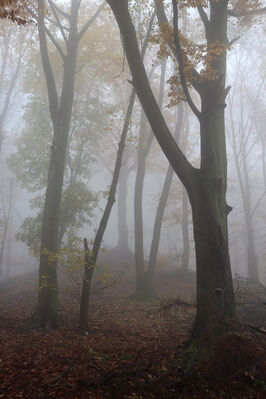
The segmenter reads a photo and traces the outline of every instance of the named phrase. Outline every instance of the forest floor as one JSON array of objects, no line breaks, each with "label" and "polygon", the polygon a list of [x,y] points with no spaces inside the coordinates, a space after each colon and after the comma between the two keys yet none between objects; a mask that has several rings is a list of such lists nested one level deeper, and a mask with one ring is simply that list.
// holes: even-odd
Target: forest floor
[{"label": "forest floor", "polygon": [[[201,361],[200,366],[188,365],[184,363],[184,344],[189,336],[195,314],[195,276],[193,272],[187,274],[180,271],[165,271],[159,270],[156,277],[155,286],[158,296],[156,300],[145,302],[135,301],[131,295],[134,291],[134,277],[129,270],[118,283],[95,294],[91,299],[90,329],[87,335],[81,336],[78,332],[78,302],[69,294],[66,282],[62,284],[60,299],[60,329],[50,331],[21,331],[24,321],[34,312],[37,296],[37,273],[13,279],[0,284],[0,398],[46,399],[50,398],[63,399],[146,399],[181,398],[186,399],[199,398],[266,398],[266,290],[262,287],[253,285],[244,280],[236,284],[238,296],[238,306],[241,323],[250,327],[243,327],[240,333],[235,332],[216,344],[213,355]],[[256,327],[261,331],[256,331],[250,326]]]}]

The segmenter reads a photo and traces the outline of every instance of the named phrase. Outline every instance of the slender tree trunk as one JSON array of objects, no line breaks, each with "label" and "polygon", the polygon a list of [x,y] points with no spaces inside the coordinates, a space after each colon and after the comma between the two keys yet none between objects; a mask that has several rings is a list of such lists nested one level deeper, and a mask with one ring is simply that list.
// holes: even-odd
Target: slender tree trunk
[{"label": "slender tree trunk", "polygon": [[182,230],[183,246],[183,250],[181,260],[181,269],[187,272],[189,268],[190,247],[189,234],[189,220],[188,203],[188,199],[187,194],[183,186],[182,189]]},{"label": "slender tree trunk", "polygon": [[248,262],[248,274],[250,279],[255,282],[259,282],[261,280],[259,279],[258,264],[256,254],[255,245],[253,223],[252,218],[253,214],[251,208],[251,200],[250,185],[250,181],[248,169],[247,160],[246,146],[244,144],[242,134],[241,137],[241,146],[243,150],[242,156],[243,158],[243,173],[245,192],[244,209],[246,222],[247,236],[247,240],[248,244],[247,248]]},{"label": "slender tree trunk", "polygon": [[126,137],[131,116],[135,100],[135,91],[133,88],[130,98],[129,105],[127,111],[119,145],[117,155],[114,171],[112,182],[110,188],[106,206],[99,225],[94,241],[91,253],[87,255],[86,252],[88,248],[85,240],[84,239],[85,255],[84,273],[80,306],[80,315],[79,324],[80,332],[83,333],[87,330],[88,326],[89,308],[90,289],[94,270],[98,256],[103,237],[115,199],[115,195],[119,177]]},{"label": "slender tree trunk", "polygon": [[[165,209],[167,204],[167,201],[169,194],[174,173],[173,168],[169,165],[163,186],[157,209],[154,223],[152,241],[149,258],[148,266],[145,277],[145,290],[144,295],[145,299],[147,299],[154,295],[153,284],[153,280],[156,268],[156,263],[158,254],[162,223]],[[183,120],[184,108],[183,103],[180,103],[178,107],[178,114],[174,137],[177,143],[179,142],[182,126]]]},{"label": "slender tree trunk", "polygon": [[[182,228],[183,250],[181,260],[181,269],[187,272],[189,268],[190,245],[189,232],[189,217],[188,198],[187,193],[183,185],[182,188],[182,220],[181,222]],[[187,151],[187,147],[189,135],[189,116],[187,111],[185,115],[185,124],[186,126],[184,131],[183,140],[183,151],[186,156]]]},{"label": "slender tree trunk", "polygon": [[[258,264],[256,255],[254,235],[254,231],[252,221],[253,211],[252,213],[250,186],[250,181],[247,162],[247,142],[243,128],[240,131],[239,140],[239,144],[240,148],[238,153],[236,134],[232,111],[232,104],[230,104],[231,133],[232,139],[231,143],[232,145],[236,169],[239,183],[243,206],[246,226],[247,238],[247,259],[248,275],[251,280],[255,282],[259,282]],[[241,121],[241,127],[243,127],[243,121]],[[241,156],[242,162],[240,160],[239,156]]]},{"label": "slender tree trunk", "polygon": [[[119,144],[117,154],[112,181],[110,187],[109,194],[104,212],[101,219],[94,241],[91,254],[85,259],[84,274],[80,307],[80,317],[79,324],[80,332],[83,333],[88,329],[89,307],[90,288],[94,270],[97,260],[99,251],[113,205],[115,201],[115,195],[122,163],[123,154],[125,146],[126,138],[133,109],[136,95],[135,89],[133,89],[130,98],[127,110]],[[143,59],[145,55],[149,39],[153,26],[155,16],[154,13],[151,17],[140,55],[141,59]],[[86,247],[86,243],[84,240],[84,244]]]},{"label": "slender tree trunk", "polygon": [[[150,150],[153,138],[153,132],[151,131],[147,139],[145,141],[145,128],[146,124],[144,110],[142,114],[140,126],[137,170],[134,197],[134,206],[135,228],[135,252],[136,274],[136,290],[135,294],[138,299],[147,299],[148,291],[149,292],[147,275],[145,270],[144,255],[143,221],[143,216],[142,203],[144,183],[146,167],[146,159]],[[164,60],[161,69],[160,86],[158,100],[159,109],[162,109],[164,91],[166,68],[166,60]]]},{"label": "slender tree trunk", "polygon": [[10,180],[10,184],[8,202],[8,207],[5,211],[4,208],[5,208],[4,203],[5,202],[4,197],[1,190],[1,194],[4,214],[3,227],[3,233],[2,240],[0,246],[0,275],[3,275],[3,265],[4,255],[7,237],[7,235],[10,225],[11,220],[12,212],[14,197],[14,187],[13,182],[14,181]]},{"label": "slender tree trunk", "polygon": [[[6,94],[4,99],[3,100],[3,106],[0,113],[0,154],[1,154],[3,139],[4,141],[4,125],[8,112],[10,104],[11,99],[15,88],[21,65],[23,48],[23,37],[20,41],[20,45],[18,55],[17,64],[14,72],[9,83],[9,86]],[[2,67],[0,79],[0,90],[3,82],[5,73],[7,60],[8,56],[8,49],[3,56],[5,57],[2,62]],[[9,39],[7,45],[8,47],[9,45]],[[2,94],[0,91],[0,96]]]},{"label": "slender tree trunk", "polygon": [[125,254],[129,252],[128,237],[127,209],[127,191],[128,181],[130,170],[127,165],[126,160],[121,168],[119,180],[119,185],[117,206],[118,226],[118,241],[117,248]]}]

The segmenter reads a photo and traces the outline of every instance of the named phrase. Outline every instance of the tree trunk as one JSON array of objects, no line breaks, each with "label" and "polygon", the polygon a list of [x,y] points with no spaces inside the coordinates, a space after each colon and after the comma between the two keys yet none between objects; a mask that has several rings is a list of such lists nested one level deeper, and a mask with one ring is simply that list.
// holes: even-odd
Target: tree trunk
[{"label": "tree trunk", "polygon": [[[189,234],[189,218],[188,197],[185,189],[183,185],[182,188],[182,232],[183,246],[183,250],[181,260],[181,269],[187,272],[189,268],[190,245]],[[189,127],[190,129],[189,120],[188,110],[185,115],[185,124],[186,126],[184,130],[183,140],[183,151],[186,156],[189,136]]]},{"label": "tree trunk", "polygon": [[78,42],[77,24],[78,16],[78,10],[76,2],[72,2],[69,30],[69,37],[67,45],[67,53],[65,56],[63,66],[63,79],[61,95],[59,100],[57,95],[57,91],[53,74],[49,59],[45,31],[43,10],[44,2],[39,0],[39,18],[38,25],[41,55],[43,67],[45,74],[48,91],[50,112],[54,130],[54,135],[52,144],[44,209],[41,239],[41,244],[39,274],[39,291],[37,307],[37,311],[32,319],[32,323],[36,326],[42,328],[47,327],[56,328],[58,325],[58,298],[57,275],[57,263],[54,256],[58,249],[58,235],[59,215],[63,184],[66,153],[72,110],[76,69]]},{"label": "tree trunk", "polygon": [[[113,205],[115,201],[115,195],[122,163],[123,154],[125,146],[126,138],[133,109],[136,95],[135,89],[133,89],[131,93],[120,140],[117,153],[113,176],[105,209],[100,222],[94,241],[91,255],[85,260],[84,271],[84,276],[82,288],[82,293],[80,305],[80,318],[79,322],[80,332],[83,333],[87,330],[88,326],[89,310],[89,306],[90,288],[94,270],[97,260],[99,251]],[[153,26],[155,15],[152,15],[149,24],[144,42],[142,48],[140,56],[142,60],[145,55],[149,39]]]},{"label": "tree trunk", "polygon": [[[54,132],[54,140],[51,149],[51,154],[44,210],[41,238],[41,247],[39,273],[39,290],[37,310],[37,323],[39,327],[43,328],[47,325],[56,329],[58,322],[58,303],[57,280],[57,275],[56,260],[52,260],[53,255],[58,251],[58,230],[60,206],[61,200],[64,172],[67,140],[68,136],[67,130],[62,136],[59,132]],[[57,141],[58,135],[61,140]]]},{"label": "tree trunk", "polygon": [[[200,123],[201,133],[201,170],[195,170],[195,187],[191,187],[188,193],[192,207],[193,224],[196,255],[197,283],[197,313],[191,339],[199,337],[206,327],[219,319],[223,315],[234,317],[234,295],[228,244],[228,237],[227,216],[231,209],[227,204],[226,198],[227,165],[224,120],[224,104],[211,102],[211,98],[224,89],[222,85],[218,87],[217,82],[209,82],[208,88],[202,95],[202,118]],[[225,72],[225,60],[223,68]]]},{"label": "tree trunk", "polygon": [[127,192],[128,180],[130,172],[130,169],[128,168],[126,160],[125,161],[121,168],[119,180],[119,185],[117,206],[118,226],[118,242],[117,246],[118,250],[125,254],[130,252],[128,241],[128,234],[127,211]]},{"label": "tree trunk", "polygon": [[[163,220],[164,212],[166,207],[169,194],[174,173],[173,168],[169,165],[163,186],[162,192],[160,198],[155,218],[152,241],[149,258],[148,266],[145,278],[145,290],[146,288],[145,296],[147,299],[155,294],[152,285],[155,272],[156,268],[156,263],[158,254],[160,238],[162,224]],[[178,107],[178,114],[174,137],[177,143],[179,142],[182,126],[183,120],[184,108],[183,103],[180,103]]]},{"label": "tree trunk", "polygon": [[[247,259],[248,275],[251,280],[255,282],[259,282],[259,278],[258,265],[255,248],[254,233],[252,222],[253,213],[251,204],[250,181],[247,162],[248,150],[247,146],[248,142],[247,137],[245,137],[245,132],[243,129],[244,124],[242,120],[240,124],[241,128],[239,135],[239,152],[237,146],[237,136],[234,123],[232,108],[232,104],[230,104],[231,133],[232,139],[231,143],[233,150],[235,163],[237,174],[242,200],[243,205],[247,236]],[[243,117],[243,112],[241,112],[241,117]],[[242,100],[240,105],[243,107]]]},{"label": "tree trunk", "polygon": [[188,201],[187,194],[184,188],[183,186],[182,189],[182,231],[183,245],[183,249],[181,261],[181,269],[187,272],[189,268],[190,245],[189,236],[189,228]]},{"label": "tree trunk", "polygon": [[88,325],[90,288],[94,269],[97,261],[98,255],[102,241],[115,199],[115,195],[119,177],[126,137],[135,99],[135,90],[133,89],[131,93],[129,104],[127,111],[119,145],[117,155],[113,176],[106,205],[93,243],[91,254],[86,256],[86,240],[84,240],[85,254],[84,276],[83,278],[82,291],[80,305],[80,311],[79,328],[81,333],[86,332]]},{"label": "tree trunk", "polygon": [[[134,197],[135,234],[135,252],[136,274],[136,290],[135,294],[138,299],[147,299],[150,295],[149,278],[145,270],[144,257],[143,218],[142,203],[143,191],[146,167],[146,159],[150,150],[153,138],[153,132],[151,131],[147,139],[145,141],[145,130],[146,124],[144,111],[142,111],[139,136],[138,155],[137,172],[136,177]],[[161,67],[160,86],[158,100],[158,104],[160,111],[162,108],[164,91],[166,68],[166,60],[164,60]]]}]

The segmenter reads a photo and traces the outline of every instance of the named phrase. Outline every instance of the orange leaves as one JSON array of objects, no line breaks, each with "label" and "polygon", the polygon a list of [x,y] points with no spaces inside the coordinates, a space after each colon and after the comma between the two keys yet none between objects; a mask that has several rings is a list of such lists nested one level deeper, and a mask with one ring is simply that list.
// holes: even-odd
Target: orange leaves
[{"label": "orange leaves", "polygon": [[8,19],[21,25],[28,23],[30,20],[28,12],[26,10],[27,1],[25,0],[1,0],[0,9],[0,19]]},{"label": "orange leaves", "polygon": [[[194,42],[184,35],[179,30],[179,38],[182,50],[183,62],[183,71],[188,85],[195,83],[203,84],[207,81],[215,80],[219,78],[219,74],[216,68],[217,63],[221,57],[225,55],[228,49],[230,49],[229,45],[221,42],[217,40],[208,45]],[[176,58],[174,40],[174,34],[172,26],[167,23],[159,24],[160,32],[152,36],[150,41],[160,47],[157,53],[157,58],[160,59],[171,57],[175,63]],[[182,89],[177,68],[176,72],[168,81],[170,88],[169,94],[170,100],[168,107],[175,106],[181,101],[186,99]],[[195,70],[198,72],[197,79],[194,74]],[[198,2],[193,2],[194,5],[199,4]]]}]

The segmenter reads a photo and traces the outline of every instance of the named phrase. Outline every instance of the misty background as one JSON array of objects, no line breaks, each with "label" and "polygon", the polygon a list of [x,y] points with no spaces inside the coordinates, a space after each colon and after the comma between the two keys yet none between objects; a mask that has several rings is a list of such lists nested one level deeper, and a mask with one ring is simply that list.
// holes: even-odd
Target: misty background
[{"label": "misty background", "polygon": [[[1,38],[0,49],[1,88],[0,97],[0,221],[0,249],[1,279],[31,272],[38,269],[38,256],[32,252],[38,248],[38,227],[34,220],[42,209],[50,150],[52,133],[45,82],[39,52],[36,26],[19,27],[2,20],[1,29],[4,33]],[[66,182],[72,172],[78,155],[82,158],[80,185],[80,198],[67,206],[80,207],[80,213],[73,220],[63,238],[63,243],[73,236],[93,238],[104,208],[114,166],[118,144],[131,86],[128,81],[130,74],[125,62],[118,29],[108,10],[104,10],[99,16],[92,31],[86,33],[79,49],[77,78],[71,127],[72,134],[68,152],[70,160],[66,169]],[[228,164],[228,203],[234,208],[229,217],[229,231],[232,272],[245,277],[249,276],[248,262],[256,262],[261,283],[266,284],[266,135],[265,128],[266,122],[265,73],[266,62],[265,26],[257,25],[246,34],[243,29],[240,37],[232,47],[228,57],[228,85],[232,86],[227,99],[226,120]],[[137,138],[141,116],[141,105],[137,102],[131,120],[122,169],[127,169],[126,191],[119,186],[116,198],[104,237],[103,247],[110,251],[119,244],[118,217],[119,194],[126,205],[126,228],[128,232],[128,248],[134,253],[134,209],[133,205],[138,149],[144,144]],[[182,225],[183,208],[181,183],[174,176],[164,217],[160,242],[158,267],[166,267],[172,270],[180,268],[183,248]],[[154,219],[168,164],[157,143],[154,139],[147,158],[143,198],[144,252],[147,259],[150,250]],[[195,166],[199,163],[199,141],[198,124],[186,105],[185,118],[180,139],[182,148],[186,147],[187,156]],[[173,71],[173,64],[169,59],[166,64],[166,74],[162,109],[173,132],[176,120],[176,107],[169,107],[169,80]],[[196,270],[190,209],[188,205],[189,257],[189,269]],[[148,72],[155,66],[158,47],[151,42],[145,60],[145,65]],[[59,84],[61,68],[60,61],[56,50],[50,41],[51,58]],[[158,95],[160,82],[160,65],[155,68],[151,81],[154,92]],[[86,9],[92,16],[97,2]],[[147,121],[146,132],[150,128]],[[25,220],[31,221],[25,226]],[[193,18],[193,13],[186,18]]]}]

